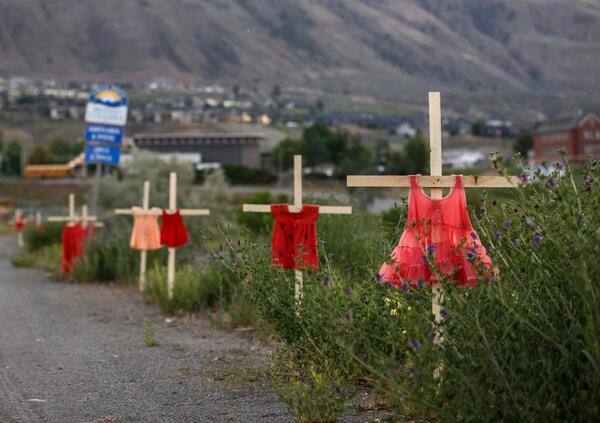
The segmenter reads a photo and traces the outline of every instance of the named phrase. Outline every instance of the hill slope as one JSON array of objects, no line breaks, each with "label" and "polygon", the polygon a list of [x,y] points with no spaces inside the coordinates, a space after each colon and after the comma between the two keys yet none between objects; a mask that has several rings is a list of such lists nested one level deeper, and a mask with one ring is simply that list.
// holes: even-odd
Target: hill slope
[{"label": "hill slope", "polygon": [[592,0],[373,0],[167,0],[0,0],[0,73],[80,79],[109,77],[113,80],[139,81],[153,77],[166,76],[187,80],[233,82],[260,85],[281,84],[316,88],[336,92],[344,90],[381,96],[406,94],[425,87],[474,91],[598,91],[600,60],[600,5]]}]

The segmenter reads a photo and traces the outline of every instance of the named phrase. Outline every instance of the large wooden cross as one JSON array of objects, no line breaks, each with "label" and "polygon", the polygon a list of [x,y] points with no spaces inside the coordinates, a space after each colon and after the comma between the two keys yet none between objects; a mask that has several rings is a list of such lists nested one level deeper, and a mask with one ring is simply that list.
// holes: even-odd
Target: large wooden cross
[{"label": "large wooden cross", "polygon": [[[168,296],[169,300],[173,298],[174,285],[175,281],[175,248],[168,248],[167,278]],[[177,175],[175,172],[171,172],[169,182],[169,208],[165,211],[170,214],[176,212],[177,208]],[[208,216],[210,213],[210,209],[179,209],[181,216]],[[147,199],[149,204],[149,190],[150,186],[148,181],[146,180],[148,196],[146,196],[146,182],[144,186],[144,192],[143,205],[146,213],[160,215],[162,215],[162,210],[157,208],[148,209],[148,204],[146,203],[146,197]],[[129,209],[116,209],[114,214],[123,215],[134,215],[134,208]],[[145,273],[145,260],[144,262],[144,275]]]},{"label": "large wooden cross", "polygon": [[[293,205],[287,207],[291,213],[297,213],[301,211],[303,205],[302,200],[303,193],[302,188],[302,155],[294,155],[294,198]],[[352,214],[352,207],[348,206],[319,206],[319,214]],[[303,276],[301,271],[295,268],[295,296],[296,304],[299,305],[302,298],[302,292]],[[271,213],[271,206],[262,204],[243,204],[243,212]]]},{"label": "large wooden cross", "polygon": [[[442,138],[440,92],[429,92],[429,125],[430,147],[430,176],[422,176],[418,178],[417,184],[424,188],[431,188],[431,198],[438,199],[443,198],[443,188],[449,188],[454,186],[455,182],[454,176],[442,176]],[[347,180],[347,187],[400,187],[405,188],[410,186],[409,176],[384,175],[377,176],[348,175]],[[463,184],[464,188],[515,188],[519,182],[517,177],[508,178],[504,176],[463,176]],[[442,288],[438,282],[432,286],[432,312],[437,323],[441,322],[441,306],[443,298]]]}]

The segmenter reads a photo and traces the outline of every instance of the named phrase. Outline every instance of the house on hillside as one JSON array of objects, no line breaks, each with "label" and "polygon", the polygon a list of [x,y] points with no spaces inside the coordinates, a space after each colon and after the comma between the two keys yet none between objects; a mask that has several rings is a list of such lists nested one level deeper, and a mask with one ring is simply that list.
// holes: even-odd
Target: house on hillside
[{"label": "house on hillside", "polygon": [[531,157],[532,164],[538,164],[544,161],[553,161],[560,160],[559,150],[564,150],[567,155],[567,159],[578,164],[584,161],[589,154],[595,158],[600,158],[600,118],[595,113],[579,113],[576,117],[560,119],[542,125],[533,133],[534,145]]}]

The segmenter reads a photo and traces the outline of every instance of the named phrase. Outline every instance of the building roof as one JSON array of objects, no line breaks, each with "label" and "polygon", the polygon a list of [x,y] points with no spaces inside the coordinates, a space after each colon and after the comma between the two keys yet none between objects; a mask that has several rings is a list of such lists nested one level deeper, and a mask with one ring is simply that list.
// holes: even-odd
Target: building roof
[{"label": "building roof", "polygon": [[549,133],[562,132],[570,130],[578,127],[585,123],[587,120],[592,119],[600,120],[595,113],[589,113],[585,114],[581,111],[578,111],[575,115],[563,116],[553,120],[552,122],[544,123],[534,131],[537,133]]},{"label": "building roof", "polygon": [[183,132],[181,133],[167,133],[135,134],[133,137],[134,140],[145,139],[196,139],[200,140],[205,139],[229,139],[227,140],[236,139],[253,139],[260,140],[266,137],[262,134],[258,133],[206,133],[202,132],[190,133]]}]

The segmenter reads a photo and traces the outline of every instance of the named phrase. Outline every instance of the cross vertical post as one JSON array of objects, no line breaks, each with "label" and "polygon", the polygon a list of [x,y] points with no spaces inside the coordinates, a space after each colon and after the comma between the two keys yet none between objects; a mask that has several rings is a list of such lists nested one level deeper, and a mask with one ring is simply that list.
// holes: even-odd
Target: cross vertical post
[{"label": "cross vertical post", "polygon": [[[441,101],[439,92],[429,92],[429,126],[430,148],[430,176],[442,176],[442,149],[441,126]],[[435,282],[432,286],[432,312],[436,323],[441,322],[441,306],[443,298],[443,293],[442,288],[439,282]],[[443,192],[442,188],[431,188],[431,197],[435,199],[439,199],[443,197]]]},{"label": "cross vertical post", "polygon": [[[140,250],[140,262],[139,285],[139,291],[144,292],[145,288],[146,278],[147,256],[147,250]],[[143,185],[142,208],[145,212],[149,209],[150,191],[150,181],[146,180]]]},{"label": "cross vertical post", "polygon": [[[176,248],[168,248],[167,280],[168,292],[168,298],[172,300],[173,296],[175,275],[175,262]],[[175,172],[170,172],[169,189],[169,211],[173,212],[176,210],[177,198],[177,176]]]},{"label": "cross vertical post", "polygon": [[[20,230],[17,233],[17,245],[20,249],[24,247],[24,237],[23,232],[24,231]],[[21,209],[16,209],[15,212],[15,223],[19,223],[23,217],[23,213]]]}]

